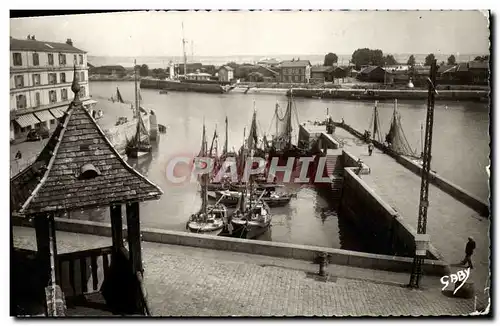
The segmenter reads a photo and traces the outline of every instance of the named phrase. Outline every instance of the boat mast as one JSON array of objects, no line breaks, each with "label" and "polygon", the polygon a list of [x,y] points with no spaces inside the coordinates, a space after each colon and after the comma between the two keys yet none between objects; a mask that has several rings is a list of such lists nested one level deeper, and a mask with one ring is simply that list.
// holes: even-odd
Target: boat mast
[{"label": "boat mast", "polygon": [[187,42],[184,37],[184,26],[182,21],[182,38],[183,52],[184,70],[184,77],[186,77],[187,71],[187,58],[185,46],[186,42]]},{"label": "boat mast", "polygon": [[293,93],[293,89],[291,89],[290,92],[290,96],[288,101],[287,114],[287,119],[286,124],[287,122],[287,129],[286,127],[287,133],[287,148],[289,148],[291,147],[292,139],[292,105],[293,97],[292,99]]},{"label": "boat mast", "polygon": [[225,142],[224,147],[223,154],[227,154],[228,150],[228,119],[226,115],[225,124]]},{"label": "boat mast", "polygon": [[[207,217],[207,209],[208,197],[207,186],[208,188],[207,181],[207,175],[205,172],[202,176],[202,211],[204,215],[203,220],[206,221]],[[202,156],[205,160],[206,156],[207,143],[206,140],[206,134],[205,123],[203,123],[202,149],[201,152],[202,152]]]},{"label": "boat mast", "polygon": [[378,101],[375,101],[374,112],[373,130],[372,139],[376,140],[376,136],[378,131],[378,111],[377,107]]},{"label": "boat mast", "polygon": [[136,61],[134,58],[134,76],[135,94],[135,112],[136,118],[138,115],[138,111],[139,109],[138,104],[138,99],[137,95],[138,91],[137,84],[137,74]]}]

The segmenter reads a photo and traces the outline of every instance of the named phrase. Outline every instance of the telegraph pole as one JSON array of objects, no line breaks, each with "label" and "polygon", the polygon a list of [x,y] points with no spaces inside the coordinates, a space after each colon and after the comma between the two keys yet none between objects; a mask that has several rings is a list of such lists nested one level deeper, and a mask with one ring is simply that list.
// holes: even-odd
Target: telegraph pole
[{"label": "telegraph pole", "polygon": [[423,154],[423,162],[421,178],[420,200],[417,230],[417,234],[415,238],[416,250],[409,286],[413,288],[418,288],[420,279],[422,274],[422,265],[427,252],[428,240],[426,232],[428,201],[429,181],[431,157],[433,126],[434,107],[436,91],[436,77],[437,69],[436,60],[433,60],[430,71],[430,76],[427,80],[429,85],[428,92],[427,114],[426,119],[425,142]]}]

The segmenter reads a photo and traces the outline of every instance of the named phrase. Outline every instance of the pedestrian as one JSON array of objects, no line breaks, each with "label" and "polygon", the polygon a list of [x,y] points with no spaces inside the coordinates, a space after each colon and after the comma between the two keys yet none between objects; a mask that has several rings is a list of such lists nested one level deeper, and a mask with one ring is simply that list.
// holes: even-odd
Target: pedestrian
[{"label": "pedestrian", "polygon": [[373,143],[370,142],[368,145],[368,148],[369,156],[371,156],[373,151],[374,146]]},{"label": "pedestrian", "polygon": [[469,236],[468,239],[468,241],[465,248],[465,258],[462,260],[461,265],[466,265],[466,267],[471,267],[469,268],[473,269],[473,265],[472,262],[471,257],[476,247],[476,244],[473,238],[474,237]]}]

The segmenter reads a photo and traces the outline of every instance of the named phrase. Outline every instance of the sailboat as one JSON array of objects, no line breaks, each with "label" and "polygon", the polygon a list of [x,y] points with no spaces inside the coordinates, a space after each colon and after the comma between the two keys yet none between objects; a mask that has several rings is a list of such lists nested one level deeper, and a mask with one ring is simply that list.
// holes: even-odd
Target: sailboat
[{"label": "sailboat", "polygon": [[116,98],[112,97],[112,100],[115,101],[119,102],[120,103],[125,103],[121,94],[118,87],[116,89]]},{"label": "sailboat", "polygon": [[406,137],[402,127],[401,121],[401,117],[397,110],[397,101],[395,99],[394,110],[389,131],[385,138],[386,145],[389,150],[396,154],[410,157],[417,160],[421,158],[421,157],[417,155],[416,151],[412,149]]},{"label": "sailboat", "polygon": [[[253,186],[253,175],[251,175],[249,182],[249,190],[246,186],[242,191],[239,200],[238,207],[231,216],[230,221],[232,228],[232,234],[249,239],[253,239],[265,233],[270,227],[272,219],[271,210],[269,206],[262,198],[266,192],[262,192],[258,198],[255,194],[255,190]],[[250,150],[250,156],[254,158],[254,150]]]},{"label": "sailboat", "polygon": [[[227,208],[218,202],[213,205],[208,205],[208,189],[207,189],[209,173],[201,174],[202,205],[200,211],[191,215],[187,223],[187,228],[190,232],[217,235],[221,233],[227,221]],[[207,151],[207,146],[205,129],[205,125],[203,125],[202,147],[200,153],[200,157],[206,157]]]},{"label": "sailboat", "polygon": [[279,103],[276,103],[274,118],[276,125],[276,130],[274,135],[268,148],[269,157],[276,157],[283,158],[307,156],[307,151],[299,148],[296,145],[292,144],[292,133],[293,129],[292,124],[292,116],[294,106],[293,97],[293,90],[291,90],[288,99],[287,107],[283,117],[280,117],[279,110]]},{"label": "sailboat", "polygon": [[365,130],[365,140],[368,141],[372,140],[381,143],[383,143],[383,139],[382,134],[380,128],[380,122],[379,118],[377,104],[378,106],[378,101],[375,101],[375,103],[370,123],[368,130]]},{"label": "sailboat", "polygon": [[[135,108],[134,113],[137,120],[136,132],[131,140],[127,141],[126,150],[127,156],[133,158],[137,158],[151,153],[152,149],[150,142],[150,137],[142,119],[140,104],[138,96],[137,81],[137,73],[135,68],[134,80],[135,78]],[[135,67],[135,61],[134,64]]]}]

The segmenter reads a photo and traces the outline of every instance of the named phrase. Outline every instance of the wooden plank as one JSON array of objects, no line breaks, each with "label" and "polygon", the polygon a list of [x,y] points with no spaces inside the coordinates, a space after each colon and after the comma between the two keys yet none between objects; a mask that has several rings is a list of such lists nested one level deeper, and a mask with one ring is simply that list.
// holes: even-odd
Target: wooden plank
[{"label": "wooden plank", "polygon": [[91,268],[93,284],[92,285],[92,290],[98,291],[98,273],[97,257],[95,256],[91,256]]},{"label": "wooden plank", "polygon": [[87,283],[86,268],[87,270],[86,258],[80,258],[80,273],[81,279],[80,277],[81,283],[81,289],[82,293],[86,293],[87,291]]},{"label": "wooden plank", "polygon": [[105,278],[107,274],[108,275],[109,270],[110,266],[110,258],[109,260],[110,255],[109,254],[105,254],[101,257],[103,257],[103,270],[104,276]]},{"label": "wooden plank", "polygon": [[69,263],[69,280],[73,295],[76,295],[76,291],[75,276],[75,267],[74,260],[70,260]]}]

